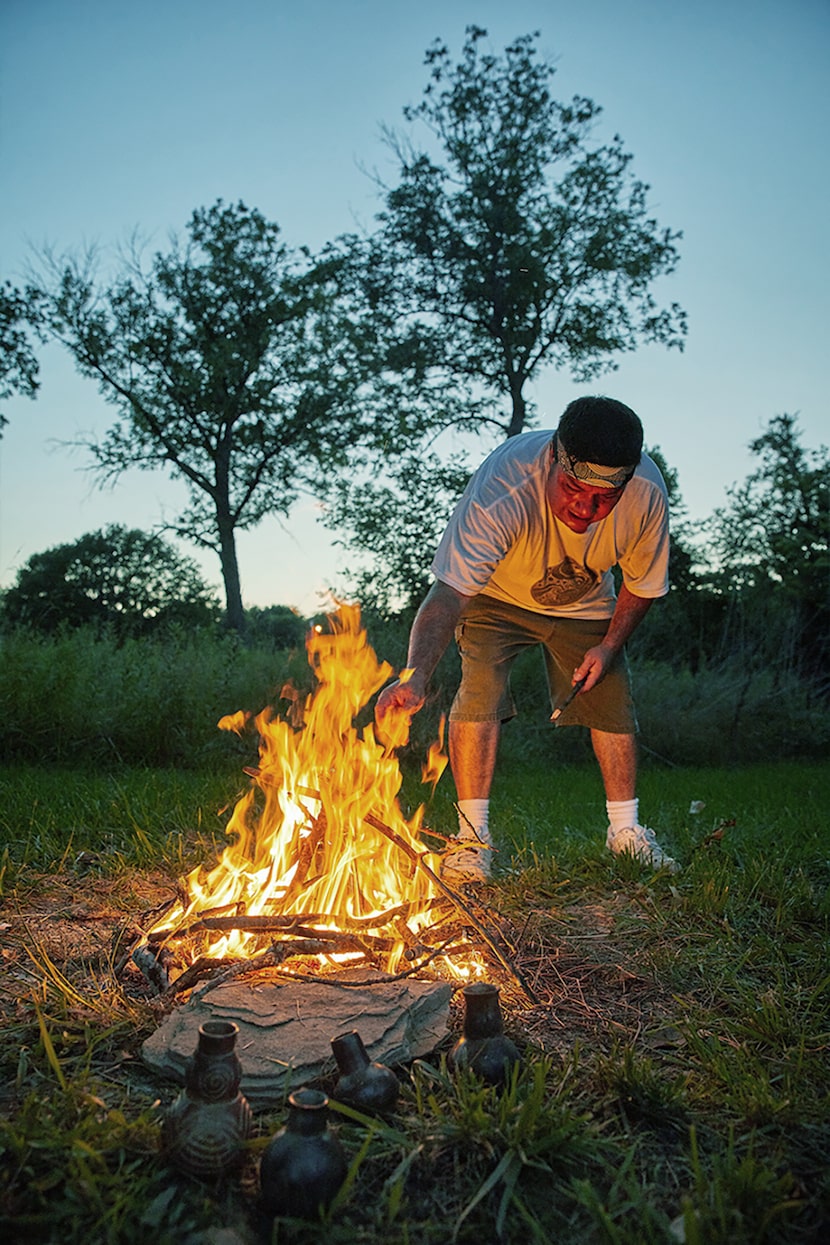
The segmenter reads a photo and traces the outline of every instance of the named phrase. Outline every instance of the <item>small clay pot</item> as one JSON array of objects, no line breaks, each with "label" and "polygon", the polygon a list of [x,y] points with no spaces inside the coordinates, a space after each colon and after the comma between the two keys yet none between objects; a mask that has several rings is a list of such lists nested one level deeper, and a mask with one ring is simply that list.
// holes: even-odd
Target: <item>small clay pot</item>
[{"label": "small clay pot", "polygon": [[358,1031],[349,1031],[331,1040],[331,1046],[340,1074],[334,1089],[334,1098],[369,1114],[383,1113],[392,1109],[397,1101],[400,1090],[398,1079],[390,1068],[381,1063],[371,1061]]},{"label": "small clay pot", "polygon": [[162,1130],[162,1148],[167,1159],[186,1174],[206,1178],[224,1175],[240,1165],[252,1126],[252,1117],[248,1102],[239,1091],[242,1068],[235,1049],[239,1026],[230,1021],[209,1019],[199,1027],[197,1048],[185,1065],[185,1088],[167,1111]]},{"label": "small clay pot", "polygon": [[304,1088],[290,1094],[288,1117],[285,1125],[271,1140],[263,1153],[260,1167],[261,1201],[267,1215],[316,1219],[321,1209],[328,1207],[345,1180],[348,1164],[341,1144],[328,1129],[328,1097],[320,1091]]},{"label": "small clay pot", "polygon": [[498,987],[487,983],[474,983],[462,989],[465,1011],[462,1035],[450,1051],[447,1062],[451,1068],[460,1069],[468,1067],[489,1084],[500,1085],[506,1081],[512,1067],[520,1061],[519,1053],[514,1043],[504,1035]]}]

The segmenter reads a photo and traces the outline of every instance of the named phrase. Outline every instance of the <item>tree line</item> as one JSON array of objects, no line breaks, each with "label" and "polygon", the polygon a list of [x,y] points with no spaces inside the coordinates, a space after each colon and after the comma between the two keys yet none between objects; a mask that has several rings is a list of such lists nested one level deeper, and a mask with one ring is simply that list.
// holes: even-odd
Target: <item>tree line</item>
[{"label": "tree line", "polygon": [[[804,448],[795,415],[774,416],[750,448],[758,463],[744,481],[728,490],[725,503],[704,520],[688,520],[676,471],[655,446],[650,451],[667,481],[672,514],[670,593],[632,643],[641,660],[661,661],[693,672],[736,662],[749,675],[761,668],[806,682],[825,698],[830,684],[830,459],[827,448]],[[0,621],[5,629],[20,628],[47,635],[87,625],[125,638],[161,634],[171,625],[210,628],[222,626],[221,603],[202,578],[198,566],[162,536],[114,525],[31,556],[0,600]],[[287,649],[301,646],[309,622],[284,603],[246,610],[247,638]],[[390,609],[387,587],[377,594],[367,581],[358,595],[366,614],[378,622],[398,621],[404,631],[421,597],[417,591]],[[413,574],[427,575],[420,545],[386,525],[386,557],[410,558]],[[383,569],[383,550],[378,549],[378,568]]]},{"label": "tree line", "polygon": [[[587,383],[613,367],[618,356],[650,342],[682,350],[687,325],[682,307],[658,304],[652,287],[678,264],[681,233],[658,224],[620,138],[597,144],[591,134],[601,108],[583,96],[560,102],[552,95],[553,66],[538,55],[537,34],[519,37],[499,54],[488,50],[485,30],[469,26],[458,61],[439,40],[426,53],[427,80],[420,103],[403,110],[403,127],[383,132],[397,176],[377,186],[380,205],[371,230],[340,235],[317,253],[285,243],[278,225],[242,202],[198,208],[167,251],[147,256],[138,239],[107,273],[98,254],[41,255],[23,291],[6,282],[0,293],[0,397],[38,392],[38,344],[58,340],[115,411],[105,436],[87,446],[100,482],[113,482],[128,468],[171,471],[187,485],[187,503],[167,528],[188,543],[215,551],[222,572],[225,624],[242,633],[246,625],[235,538],[269,514],[286,515],[304,490],[326,499],[326,522],[363,565],[353,575],[356,594],[382,614],[405,613],[424,593],[430,552],[470,469],[469,453],[456,450],[462,433],[467,446],[518,434],[536,421],[527,387],[548,367]],[[645,652],[696,667],[737,651],[809,677],[826,695],[828,651],[828,452],[803,448],[795,416],[780,414],[752,445],[759,466],[704,525],[686,521],[675,470],[661,462],[674,495],[673,588],[665,608],[637,641]],[[88,535],[81,563],[102,540],[126,565],[141,554],[143,534],[113,532]],[[22,621],[25,592],[37,592],[34,558],[6,595],[5,619]],[[193,610],[215,610],[180,565],[174,568],[161,556]],[[123,595],[103,609],[111,624],[125,616]],[[78,559],[64,548],[66,593]],[[155,626],[167,607],[147,612],[143,626]]]},{"label": "tree line", "polygon": [[668,599],[634,642],[640,656],[667,660],[694,673],[706,668],[730,665],[748,682],[761,670],[782,683],[794,678],[825,704],[830,693],[830,454],[826,447],[804,447],[796,415],[784,413],[770,418],[763,432],[748,445],[757,463],[743,482],[728,488],[725,503],[704,520],[692,522],[685,515],[676,472],[660,461],[668,486],[674,516],[670,565],[671,586]]}]

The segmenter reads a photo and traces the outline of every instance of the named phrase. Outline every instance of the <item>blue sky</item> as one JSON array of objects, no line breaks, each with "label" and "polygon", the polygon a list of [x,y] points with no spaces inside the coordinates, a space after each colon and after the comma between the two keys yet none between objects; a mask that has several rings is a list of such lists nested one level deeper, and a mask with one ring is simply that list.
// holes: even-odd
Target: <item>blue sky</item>
[{"label": "blue sky", "polygon": [[[693,517],[708,515],[753,466],[746,445],[776,413],[798,413],[806,445],[826,444],[830,309],[828,124],[830,120],[830,3],[826,0],[512,0],[418,0],[238,0],[232,5],[214,0],[5,0],[0,9],[0,153],[5,178],[0,223],[0,278],[20,282],[32,246],[62,252],[94,243],[110,252],[138,229],[159,250],[199,206],[243,200],[280,224],[287,244],[315,248],[359,223],[370,224],[379,202],[367,170],[391,171],[380,127],[402,125],[402,106],[417,102],[427,78],[423,52],[438,37],[458,53],[468,24],[484,25],[497,52],[518,35],[540,30],[540,49],[558,66],[553,86],[558,99],[584,94],[603,106],[597,141],[618,132],[633,155],[632,172],[651,186],[650,206],[661,225],[684,231],[678,272],[657,287],[662,301],[678,301],[690,315],[687,350],[642,349],[592,386],[631,404],[679,474],[681,491]],[[182,488],[163,477],[138,472],[104,493],[94,487],[83,452],[60,445],[106,429],[113,412],[54,347],[44,352],[41,397],[6,403],[10,423],[0,444],[0,586],[34,553],[114,522],[150,529],[177,509]],[[311,613],[345,561],[318,522],[314,498],[303,501],[284,526],[272,519],[239,540],[244,594],[248,604],[286,603]],[[549,370],[533,390],[542,426],[555,426],[562,408],[585,387]],[[218,564],[200,557],[208,579],[219,583]]]}]

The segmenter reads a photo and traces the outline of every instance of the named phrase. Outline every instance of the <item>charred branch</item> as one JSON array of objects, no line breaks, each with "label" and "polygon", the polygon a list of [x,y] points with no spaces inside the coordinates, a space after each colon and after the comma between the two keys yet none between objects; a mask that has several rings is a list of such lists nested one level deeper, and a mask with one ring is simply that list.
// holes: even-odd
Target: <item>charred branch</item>
[{"label": "charred branch", "polygon": [[395,844],[422,869],[443,894],[461,911],[468,922],[493,953],[501,965],[518,984],[531,1002],[536,1003],[538,999],[523,978],[519,971],[507,956],[498,946],[485,928],[458,893],[448,886],[427,863],[422,852],[418,851],[372,813],[366,816],[367,823]]},{"label": "charred branch", "polygon": [[157,952],[146,943],[142,943],[133,949],[131,958],[145,977],[155,988],[159,994],[164,994],[170,985],[168,969]]},{"label": "charred branch", "polygon": [[398,922],[389,922],[384,915],[354,921],[338,918],[338,930],[332,930],[315,926],[311,922],[326,918],[321,914],[313,914],[309,917],[297,916],[291,917],[269,916],[199,916],[191,924],[171,930],[156,930],[147,935],[146,941],[153,944],[184,938],[193,934],[206,931],[225,933],[235,932],[259,934],[280,932],[286,936],[309,937],[333,940],[352,934],[355,939],[370,942],[380,950],[391,950],[395,944],[395,940],[382,937],[372,932],[389,924],[398,931]]}]

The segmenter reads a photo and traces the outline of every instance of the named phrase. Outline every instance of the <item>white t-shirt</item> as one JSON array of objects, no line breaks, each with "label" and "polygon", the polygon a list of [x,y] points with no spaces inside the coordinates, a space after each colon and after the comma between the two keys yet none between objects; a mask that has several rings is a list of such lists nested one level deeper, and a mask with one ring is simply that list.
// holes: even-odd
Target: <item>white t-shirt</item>
[{"label": "white t-shirt", "polygon": [[546,497],[551,430],[529,432],[509,439],[491,453],[471,479],[455,509],[430,567],[435,577],[465,595],[484,594],[541,614],[593,619],[611,617],[616,598],[611,568],[619,564],[625,585],[636,597],[657,598],[668,592],[668,504],[664,481],[653,461],[645,454],[613,511],[582,534],[575,533],[553,515]]}]

